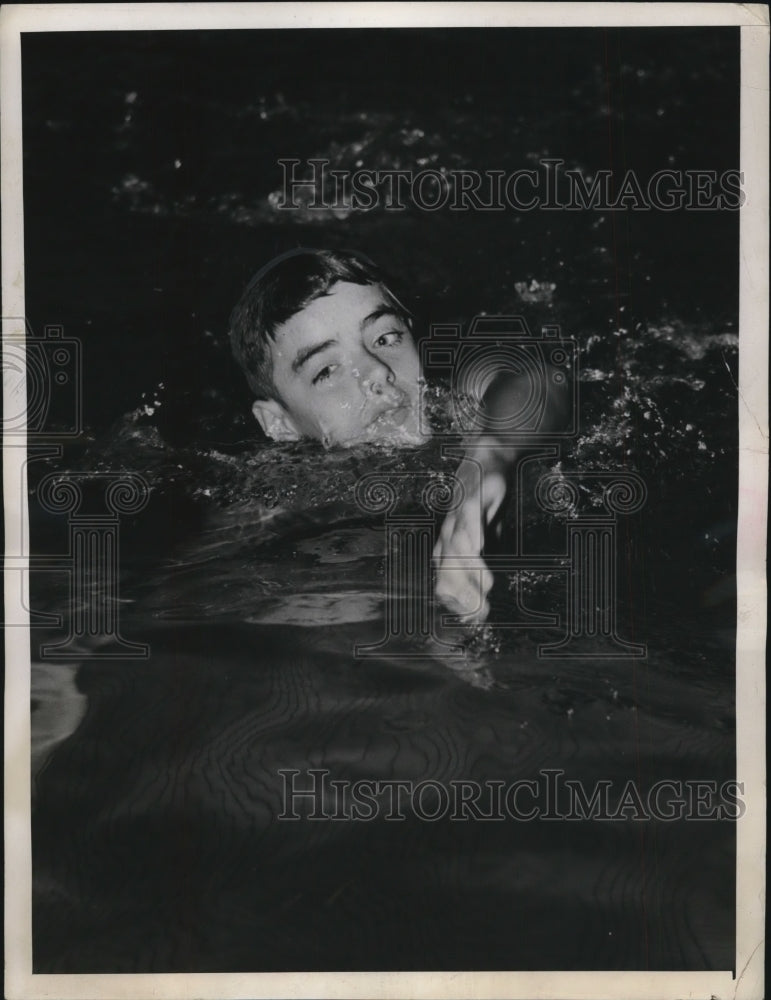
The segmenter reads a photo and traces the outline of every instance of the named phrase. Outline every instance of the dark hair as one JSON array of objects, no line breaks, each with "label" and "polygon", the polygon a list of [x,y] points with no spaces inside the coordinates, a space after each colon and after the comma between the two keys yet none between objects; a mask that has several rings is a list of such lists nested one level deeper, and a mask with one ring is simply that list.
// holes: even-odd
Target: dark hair
[{"label": "dark hair", "polygon": [[392,283],[374,263],[362,255],[351,252],[299,248],[276,257],[253,277],[230,316],[230,337],[234,357],[244,373],[251,388],[259,399],[280,399],[274,385],[269,341],[274,341],[277,328],[313,301],[328,294],[334,284],[341,281],[364,285],[381,285],[407,320],[409,313],[388,286]]}]

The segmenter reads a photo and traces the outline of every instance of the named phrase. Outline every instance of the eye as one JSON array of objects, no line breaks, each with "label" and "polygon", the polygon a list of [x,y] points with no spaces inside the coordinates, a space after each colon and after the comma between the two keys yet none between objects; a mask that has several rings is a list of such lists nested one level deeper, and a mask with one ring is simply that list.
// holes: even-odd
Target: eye
[{"label": "eye", "polygon": [[377,337],[373,346],[377,348],[395,346],[401,343],[405,335],[402,331],[395,330],[384,333]]},{"label": "eye", "polygon": [[338,366],[334,364],[324,366],[312,379],[312,384],[315,385],[319,384],[329,379]]}]

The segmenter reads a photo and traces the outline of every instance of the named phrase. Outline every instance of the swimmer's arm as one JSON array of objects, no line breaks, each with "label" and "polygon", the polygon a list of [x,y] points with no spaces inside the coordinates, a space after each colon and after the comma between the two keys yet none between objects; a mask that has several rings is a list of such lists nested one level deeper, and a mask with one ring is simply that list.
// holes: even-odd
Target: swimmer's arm
[{"label": "swimmer's arm", "polygon": [[[467,621],[484,621],[489,613],[488,595],[494,580],[482,557],[485,532],[499,510],[506,494],[508,469],[515,461],[519,450],[495,429],[503,424],[512,425],[533,387],[530,378],[502,372],[492,380],[484,396],[484,412],[488,425],[465,441],[465,454],[456,473],[464,490],[464,501],[458,509],[447,514],[433,552],[436,566],[436,596],[451,610],[468,616]],[[545,405],[539,433],[555,430],[565,421],[569,410],[570,391],[567,383],[553,379],[557,371],[550,366],[546,368]],[[464,565],[453,564],[456,557],[463,557]]]},{"label": "swimmer's arm", "polygon": [[[485,425],[479,434],[466,438],[465,447],[467,456],[474,458],[492,471],[504,471],[513,464],[519,450],[508,439],[506,433],[497,431],[499,427],[517,429],[517,415],[521,413],[523,405],[534,392],[531,376],[515,375],[509,372],[503,372],[493,377],[484,394],[481,411]],[[538,436],[552,432],[564,425],[569,414],[570,387],[562,372],[550,364],[546,364],[543,373],[543,385],[535,389],[541,392],[544,400],[544,407],[537,429],[532,436],[537,442]]]}]

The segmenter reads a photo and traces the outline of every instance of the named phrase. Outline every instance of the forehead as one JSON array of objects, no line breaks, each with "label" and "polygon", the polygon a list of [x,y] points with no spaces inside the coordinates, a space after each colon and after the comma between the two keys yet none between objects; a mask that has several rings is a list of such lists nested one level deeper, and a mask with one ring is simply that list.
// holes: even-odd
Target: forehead
[{"label": "forehead", "polygon": [[394,307],[393,301],[381,285],[362,285],[346,282],[338,282],[332,286],[327,294],[314,300],[276,329],[276,344],[280,346],[288,339],[295,340],[322,334],[333,337],[349,333],[358,333],[363,321],[382,306]]}]

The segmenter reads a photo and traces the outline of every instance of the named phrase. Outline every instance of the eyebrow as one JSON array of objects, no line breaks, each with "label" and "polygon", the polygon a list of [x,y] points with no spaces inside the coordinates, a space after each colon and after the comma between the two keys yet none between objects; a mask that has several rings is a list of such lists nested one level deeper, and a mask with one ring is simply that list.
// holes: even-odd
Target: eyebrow
[{"label": "eyebrow", "polygon": [[383,316],[390,316],[399,320],[405,322],[404,314],[390,305],[384,303],[376,308],[375,310],[363,318],[360,324],[360,330],[364,330],[369,325],[370,325]]},{"label": "eyebrow", "polygon": [[291,366],[294,373],[298,372],[303,365],[315,355],[325,350],[337,342],[331,338],[317,344],[311,345],[301,349],[296,356]]}]

